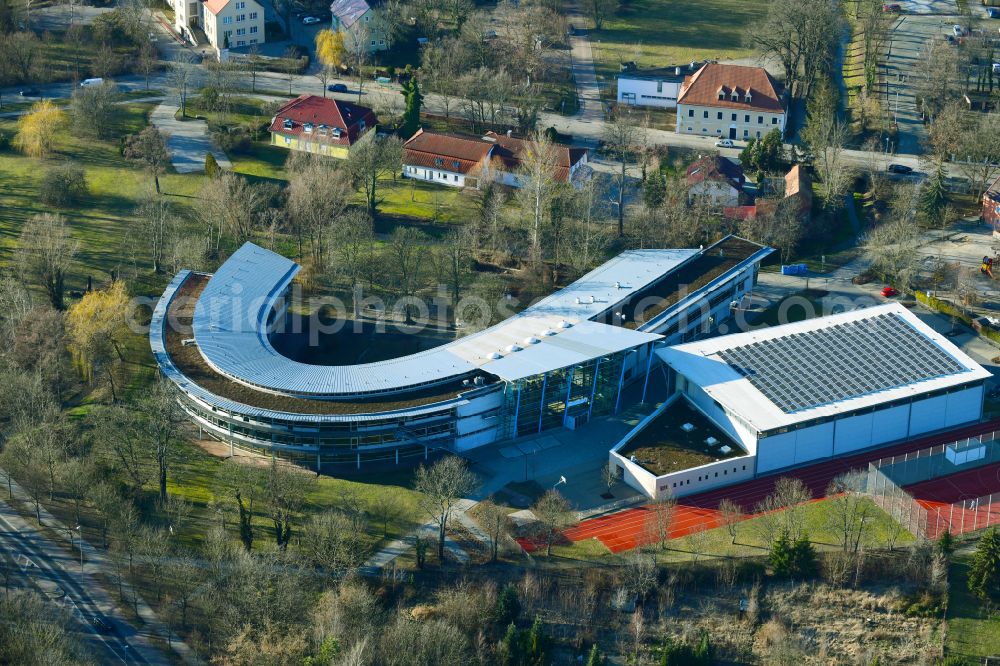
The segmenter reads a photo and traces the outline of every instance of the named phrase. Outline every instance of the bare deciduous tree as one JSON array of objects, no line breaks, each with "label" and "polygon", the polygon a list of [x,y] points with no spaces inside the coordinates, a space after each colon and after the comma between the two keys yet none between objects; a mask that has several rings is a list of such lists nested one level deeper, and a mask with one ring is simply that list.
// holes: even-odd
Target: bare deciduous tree
[{"label": "bare deciduous tree", "polygon": [[509,534],[511,522],[506,508],[499,505],[491,499],[487,499],[477,504],[478,520],[489,538],[490,556],[491,562],[497,562],[500,542]]},{"label": "bare deciduous tree", "polygon": [[20,236],[17,256],[22,274],[34,281],[45,290],[52,306],[58,311],[64,308],[64,285],[66,274],[74,259],[79,245],[72,237],[63,217],[47,213],[31,217],[23,229]]},{"label": "bare deciduous tree", "polygon": [[731,537],[731,543],[735,544],[736,540],[739,523],[745,518],[741,507],[729,498],[724,498],[719,505],[719,511],[722,517],[722,521]]},{"label": "bare deciduous tree", "polygon": [[550,489],[540,498],[534,504],[531,509],[537,521],[537,527],[539,534],[544,540],[546,544],[546,555],[551,556],[551,550],[553,543],[560,533],[575,521],[575,517],[567,500],[556,490]]},{"label": "bare deciduous tree", "polygon": [[467,467],[463,460],[454,456],[449,456],[439,460],[429,467],[421,465],[417,470],[414,487],[421,494],[420,505],[438,528],[438,555],[443,561],[445,539],[449,522],[455,509],[456,503],[472,491],[476,484],[476,477]]},{"label": "bare deciduous tree", "polygon": [[615,186],[614,199],[617,207],[618,229],[618,237],[624,237],[625,203],[625,194],[628,184],[627,169],[630,158],[637,149],[643,138],[641,128],[637,127],[629,118],[620,115],[605,126],[604,141],[610,156],[620,163],[613,178]]}]

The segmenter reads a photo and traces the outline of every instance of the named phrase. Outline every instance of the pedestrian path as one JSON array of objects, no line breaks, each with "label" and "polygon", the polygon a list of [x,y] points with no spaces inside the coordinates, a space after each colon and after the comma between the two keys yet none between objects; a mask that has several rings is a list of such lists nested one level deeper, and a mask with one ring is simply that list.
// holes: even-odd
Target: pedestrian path
[{"label": "pedestrian path", "polygon": [[163,102],[151,113],[151,122],[163,133],[167,136],[167,146],[171,156],[171,162],[177,172],[182,174],[200,172],[204,170],[206,154],[212,152],[219,166],[224,169],[231,169],[232,165],[226,154],[213,145],[208,134],[208,126],[205,121],[190,119],[183,121],[175,119],[179,108],[176,104]]}]

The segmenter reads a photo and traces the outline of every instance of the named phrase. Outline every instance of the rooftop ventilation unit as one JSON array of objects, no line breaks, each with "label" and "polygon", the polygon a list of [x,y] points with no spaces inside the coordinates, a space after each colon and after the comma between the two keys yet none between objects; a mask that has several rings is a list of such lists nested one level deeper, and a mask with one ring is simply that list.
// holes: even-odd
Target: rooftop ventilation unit
[{"label": "rooftop ventilation unit", "polygon": [[505,351],[513,353],[513,352],[517,352],[522,350],[523,348],[520,346],[516,344],[512,344],[505,347]]},{"label": "rooftop ventilation unit", "polygon": [[559,328],[563,329],[567,329],[572,327],[571,323],[565,320],[561,320],[558,325]]},{"label": "rooftop ventilation unit", "polygon": [[547,337],[556,335],[556,331],[555,331],[551,329],[547,329],[542,332],[543,336]]},{"label": "rooftop ventilation unit", "polygon": [[529,345],[531,345],[538,344],[540,341],[537,337],[533,336],[529,336],[523,340],[524,344]]},{"label": "rooftop ventilation unit", "polygon": [[488,355],[488,359],[494,360],[498,360],[503,358],[503,357],[500,353],[496,352],[493,352]]}]

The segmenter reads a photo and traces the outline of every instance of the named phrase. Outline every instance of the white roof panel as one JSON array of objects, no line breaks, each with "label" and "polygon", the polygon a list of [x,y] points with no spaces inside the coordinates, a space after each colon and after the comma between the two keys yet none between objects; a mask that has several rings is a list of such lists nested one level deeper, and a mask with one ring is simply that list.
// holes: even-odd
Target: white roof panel
[{"label": "white roof panel", "polygon": [[[590,325],[570,334],[563,349],[551,340],[574,330],[574,326],[598,316],[699,253],[695,250],[642,250],[623,253],[566,287],[497,325],[433,349],[403,357],[373,363],[339,366],[322,366],[296,362],[275,351],[267,336],[267,319],[275,298],[283,293],[300,268],[293,261],[247,242],[218,269],[200,295],[191,327],[203,358],[218,372],[242,382],[276,392],[309,396],[352,396],[389,393],[461,378],[496,362],[496,357],[522,354],[505,350],[512,345],[534,347],[524,342],[530,337],[545,338],[547,353],[533,352],[501,366],[514,377],[522,372],[513,368],[537,367],[537,374],[583,361],[582,346],[570,353],[570,340],[590,340],[595,356],[616,351],[660,337],[608,326],[600,334]],[[547,331],[555,332],[554,336],[543,335]],[[605,338],[610,346],[600,344]]]}]

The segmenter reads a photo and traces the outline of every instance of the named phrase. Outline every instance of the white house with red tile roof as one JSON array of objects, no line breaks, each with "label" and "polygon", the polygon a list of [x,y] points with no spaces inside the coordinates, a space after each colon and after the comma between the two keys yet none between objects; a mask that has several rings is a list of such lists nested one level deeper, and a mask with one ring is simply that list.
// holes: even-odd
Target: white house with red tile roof
[{"label": "white house with red tile roof", "polygon": [[737,140],[760,139],[775,127],[784,133],[786,115],[783,87],[764,68],[713,63],[707,63],[692,75],[686,77],[680,88],[677,101],[676,132]]},{"label": "white house with red tile roof", "polygon": [[[404,144],[403,176],[455,187],[468,187],[479,188],[485,178],[494,178],[499,183],[513,187],[520,187],[521,183],[517,173],[529,141],[489,132],[482,138],[427,132],[421,129]],[[556,161],[554,174],[557,181],[576,184],[590,176],[591,172],[587,166],[588,154],[586,149],[555,144]]]},{"label": "white house with red tile roof", "polygon": [[311,95],[301,95],[280,108],[276,113],[269,128],[272,145],[342,159],[347,158],[350,147],[369,134],[377,125],[377,118],[371,109],[353,103]]},{"label": "white house with red tile roof", "polygon": [[172,0],[175,16],[175,27],[182,36],[189,41],[194,41],[192,37],[192,28],[200,27],[216,52],[216,56],[220,57],[222,52],[230,48],[244,47],[265,43],[264,8],[255,0]]}]

